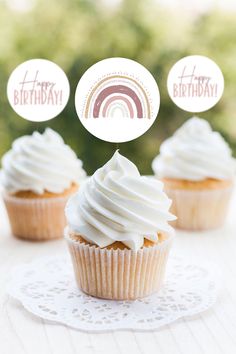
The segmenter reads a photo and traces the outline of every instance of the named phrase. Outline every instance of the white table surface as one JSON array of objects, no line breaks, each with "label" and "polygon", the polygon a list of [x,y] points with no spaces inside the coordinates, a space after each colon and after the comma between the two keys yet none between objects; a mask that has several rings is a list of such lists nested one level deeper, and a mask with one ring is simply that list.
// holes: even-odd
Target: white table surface
[{"label": "white table surface", "polygon": [[236,193],[234,194],[225,228],[220,230],[204,233],[190,233],[178,232],[174,244],[173,253],[195,261],[200,262],[208,260],[217,264],[221,269],[223,275],[219,297],[217,303],[210,309],[205,312],[190,318],[183,319],[164,327],[157,331],[141,333],[143,332],[124,331],[101,334],[91,334],[80,332],[62,325],[51,324],[27,312],[17,301],[10,298],[6,293],[6,287],[11,269],[21,263],[28,262],[41,256],[59,254],[67,251],[64,240],[53,241],[44,243],[32,243],[15,239],[11,235],[6,213],[0,200],[0,354],[90,354],[95,353],[100,354],[127,354],[131,353],[150,354],[154,353],[167,354],[197,354],[201,353],[212,354],[222,353],[227,354],[236,353]]}]

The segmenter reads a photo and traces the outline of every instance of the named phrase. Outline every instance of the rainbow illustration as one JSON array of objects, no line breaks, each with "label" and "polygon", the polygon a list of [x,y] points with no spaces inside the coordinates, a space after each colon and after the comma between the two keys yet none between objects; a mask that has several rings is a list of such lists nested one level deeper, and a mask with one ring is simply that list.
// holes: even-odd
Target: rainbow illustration
[{"label": "rainbow illustration", "polygon": [[145,89],[135,78],[122,75],[113,75],[102,79],[94,85],[86,100],[84,108],[84,118],[102,118],[120,116],[130,118],[151,118],[151,110],[148,95]]}]

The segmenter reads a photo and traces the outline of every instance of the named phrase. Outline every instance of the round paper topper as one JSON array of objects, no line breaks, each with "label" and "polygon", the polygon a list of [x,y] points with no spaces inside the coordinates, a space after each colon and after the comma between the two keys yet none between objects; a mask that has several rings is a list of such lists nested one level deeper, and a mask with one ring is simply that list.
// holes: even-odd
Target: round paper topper
[{"label": "round paper topper", "polygon": [[62,112],[68,101],[70,92],[70,86],[66,75],[62,69],[56,64],[48,60],[42,59],[33,59],[22,63],[14,69],[9,78],[7,88],[7,95],[10,104],[16,113],[27,120],[37,122],[47,121],[55,117]]},{"label": "round paper topper", "polygon": [[182,58],[174,64],[169,73],[167,81],[167,86],[169,95],[174,103],[183,110],[194,113],[203,112],[213,107],[220,99],[224,90],[224,78],[220,69],[216,63],[207,57],[198,55],[193,55]]},{"label": "round paper topper", "polygon": [[147,69],[137,62],[123,58],[110,58],[98,62],[87,70],[78,83],[75,96],[75,104],[77,113],[80,120],[84,127],[92,134],[98,138],[110,142],[123,142],[130,141],[144,134],[151,126],[154,122],[158,113],[160,102],[160,96],[158,87],[156,81]]}]

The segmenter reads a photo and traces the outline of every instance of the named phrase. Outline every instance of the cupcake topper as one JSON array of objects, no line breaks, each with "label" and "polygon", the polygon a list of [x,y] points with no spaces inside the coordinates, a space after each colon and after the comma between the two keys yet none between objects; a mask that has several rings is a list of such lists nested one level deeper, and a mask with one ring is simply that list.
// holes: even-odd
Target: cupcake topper
[{"label": "cupcake topper", "polygon": [[159,109],[160,101],[159,91],[156,82],[150,72],[137,62],[123,58],[111,58],[100,61],[88,69],[82,77],[77,86],[75,97],[75,104],[77,113],[80,120],[83,125],[90,133],[99,138],[106,141],[119,143],[132,140],[144,134],[151,126],[155,120]]},{"label": "cupcake topper", "polygon": [[186,111],[194,113],[203,112],[213,107],[220,99],[224,90],[224,78],[220,69],[216,63],[207,57],[198,55],[193,55],[182,58],[170,70],[167,81],[167,86],[169,95],[172,100],[177,106]]}]

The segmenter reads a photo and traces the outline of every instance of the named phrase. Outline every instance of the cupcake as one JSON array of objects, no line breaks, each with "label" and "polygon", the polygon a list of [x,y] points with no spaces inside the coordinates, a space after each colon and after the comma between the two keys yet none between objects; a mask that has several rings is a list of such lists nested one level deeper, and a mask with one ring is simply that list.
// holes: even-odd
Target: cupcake
[{"label": "cupcake", "polygon": [[7,210],[13,234],[17,237],[30,240],[48,240],[62,237],[66,222],[64,214],[64,208],[69,197],[77,191],[80,182],[86,175],[82,167],[82,163],[70,147],[66,145],[60,135],[48,127],[43,134],[35,132],[30,136],[24,136],[15,140],[10,151],[5,154],[2,159],[1,181],[4,191],[3,196]]},{"label": "cupcake", "polygon": [[101,298],[121,300],[130,300],[140,298],[151,294],[159,290],[163,282],[164,274],[173,234],[173,229],[167,222],[176,218],[168,212],[171,202],[163,191],[163,185],[160,181],[141,176],[135,165],[116,151],[113,157],[103,167],[99,169],[87,180],[76,194],[69,199],[65,210],[68,226],[64,232],[68,243],[78,287],[87,294]]},{"label": "cupcake", "polygon": [[235,161],[228,145],[220,134],[212,130],[208,122],[197,117],[193,117],[183,124],[175,133],[172,137],[163,142],[160,148],[160,155],[153,160],[152,167],[154,172],[164,183],[166,193],[173,201],[171,211],[178,217],[173,226],[183,229],[194,230],[205,230],[220,227],[224,222],[233,188],[233,182],[235,170]]}]

